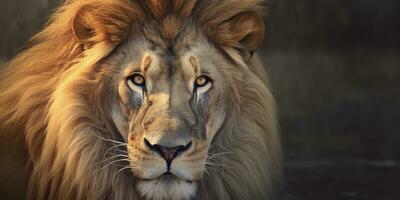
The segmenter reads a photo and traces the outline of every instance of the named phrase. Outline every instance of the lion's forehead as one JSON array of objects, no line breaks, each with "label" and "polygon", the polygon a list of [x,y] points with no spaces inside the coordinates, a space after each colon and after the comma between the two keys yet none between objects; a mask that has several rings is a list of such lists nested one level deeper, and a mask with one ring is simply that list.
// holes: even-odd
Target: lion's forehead
[{"label": "lion's forehead", "polygon": [[212,72],[213,65],[210,64],[211,57],[206,58],[203,52],[211,50],[201,43],[195,43],[189,48],[178,50],[167,49],[165,50],[158,49],[158,47],[152,48],[147,47],[146,41],[138,41],[137,39],[132,41],[126,49],[122,50],[129,55],[126,57],[128,64],[124,65],[122,70],[124,70],[123,74],[131,74],[135,71],[139,71],[144,74],[148,82],[149,89],[157,91],[166,91],[172,88],[179,88],[183,91],[190,91],[191,84],[188,83],[193,80],[194,77],[199,75],[204,72]]},{"label": "lion's forehead", "polygon": [[[144,73],[151,75],[153,80],[170,81],[170,78],[179,79],[189,79],[197,73],[207,72],[210,73],[216,73],[218,72],[216,63],[222,63],[225,61],[223,57],[215,47],[202,37],[190,41],[186,41],[185,45],[181,45],[182,42],[175,43],[168,47],[164,45],[155,45],[148,41],[147,37],[132,36],[136,38],[131,39],[124,51],[129,52],[128,60],[131,64],[131,67],[138,68],[134,70],[146,72]],[[223,67],[223,65],[218,67]]]}]

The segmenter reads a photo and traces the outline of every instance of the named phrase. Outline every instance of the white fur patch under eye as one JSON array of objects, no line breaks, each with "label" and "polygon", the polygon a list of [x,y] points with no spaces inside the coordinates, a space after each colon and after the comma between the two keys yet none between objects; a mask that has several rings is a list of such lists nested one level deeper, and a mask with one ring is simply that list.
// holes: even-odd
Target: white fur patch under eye
[{"label": "white fur patch under eye", "polygon": [[143,87],[137,85],[133,83],[133,81],[129,79],[128,81],[127,79],[127,84],[131,90],[137,93],[140,97],[141,98],[143,98]]},{"label": "white fur patch under eye", "polygon": [[211,88],[212,84],[213,83],[209,82],[207,84],[201,87],[198,87],[197,90],[197,94],[198,96],[206,92]]},{"label": "white fur patch under eye", "polygon": [[196,100],[198,104],[199,102],[200,104],[201,100],[203,100],[204,94],[212,87],[212,83],[210,82],[207,83],[207,84],[201,87],[198,87],[196,91]]}]

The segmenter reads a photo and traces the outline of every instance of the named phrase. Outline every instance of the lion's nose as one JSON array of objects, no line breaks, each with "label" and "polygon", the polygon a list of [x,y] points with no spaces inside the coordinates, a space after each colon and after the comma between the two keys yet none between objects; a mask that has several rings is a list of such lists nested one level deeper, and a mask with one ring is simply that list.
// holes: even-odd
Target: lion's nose
[{"label": "lion's nose", "polygon": [[170,165],[173,160],[174,159],[180,154],[188,150],[192,145],[192,141],[185,145],[180,145],[173,147],[168,147],[157,144],[152,144],[145,138],[144,137],[144,142],[146,146],[147,147],[152,151],[159,153],[166,161],[169,169],[169,167]]}]

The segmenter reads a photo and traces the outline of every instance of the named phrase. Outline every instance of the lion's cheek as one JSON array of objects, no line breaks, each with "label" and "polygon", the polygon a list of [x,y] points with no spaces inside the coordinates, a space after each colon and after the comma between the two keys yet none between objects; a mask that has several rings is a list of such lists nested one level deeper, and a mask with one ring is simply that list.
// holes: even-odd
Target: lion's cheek
[{"label": "lion's cheek", "polygon": [[212,113],[207,121],[206,128],[206,136],[208,145],[210,145],[217,132],[220,128],[225,119],[226,115],[226,113],[222,110],[219,111],[214,113]]},{"label": "lion's cheek", "polygon": [[162,175],[166,170],[166,166],[165,161],[164,161],[160,159],[151,159],[139,158],[130,156],[131,164],[131,168],[134,175],[139,178],[144,179],[153,179],[158,177]]},{"label": "lion's cheek", "polygon": [[205,169],[205,160],[191,161],[182,161],[178,158],[177,160],[171,163],[171,172],[180,178],[186,180],[197,181],[202,179]]},{"label": "lion's cheek", "polygon": [[121,114],[121,112],[117,106],[113,106],[111,113],[111,117],[113,121],[119,132],[124,139],[126,141],[127,141],[128,135],[128,123],[125,119]]}]

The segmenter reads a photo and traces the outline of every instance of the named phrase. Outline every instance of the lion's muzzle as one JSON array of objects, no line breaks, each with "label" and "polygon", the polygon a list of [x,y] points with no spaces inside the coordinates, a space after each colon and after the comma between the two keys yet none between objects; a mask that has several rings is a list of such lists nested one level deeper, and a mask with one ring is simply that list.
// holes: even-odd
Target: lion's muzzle
[{"label": "lion's muzzle", "polygon": [[160,95],[157,101],[153,97],[152,102],[145,113],[141,116],[143,120],[136,120],[140,122],[135,124],[129,136],[128,142],[129,144],[129,154],[131,162],[132,170],[136,177],[145,180],[162,180],[164,175],[170,175],[174,178],[185,181],[195,181],[201,179],[204,172],[207,155],[207,142],[196,133],[196,128],[195,115],[189,107],[185,109],[169,100],[170,96]]},{"label": "lion's muzzle", "polygon": [[160,156],[164,158],[167,164],[167,172],[165,173],[170,173],[170,166],[173,159],[177,157],[177,156],[191,148],[192,144],[192,141],[185,145],[180,145],[172,147],[165,146],[158,144],[151,144],[145,137],[144,142],[145,146],[152,151],[157,152]]}]

